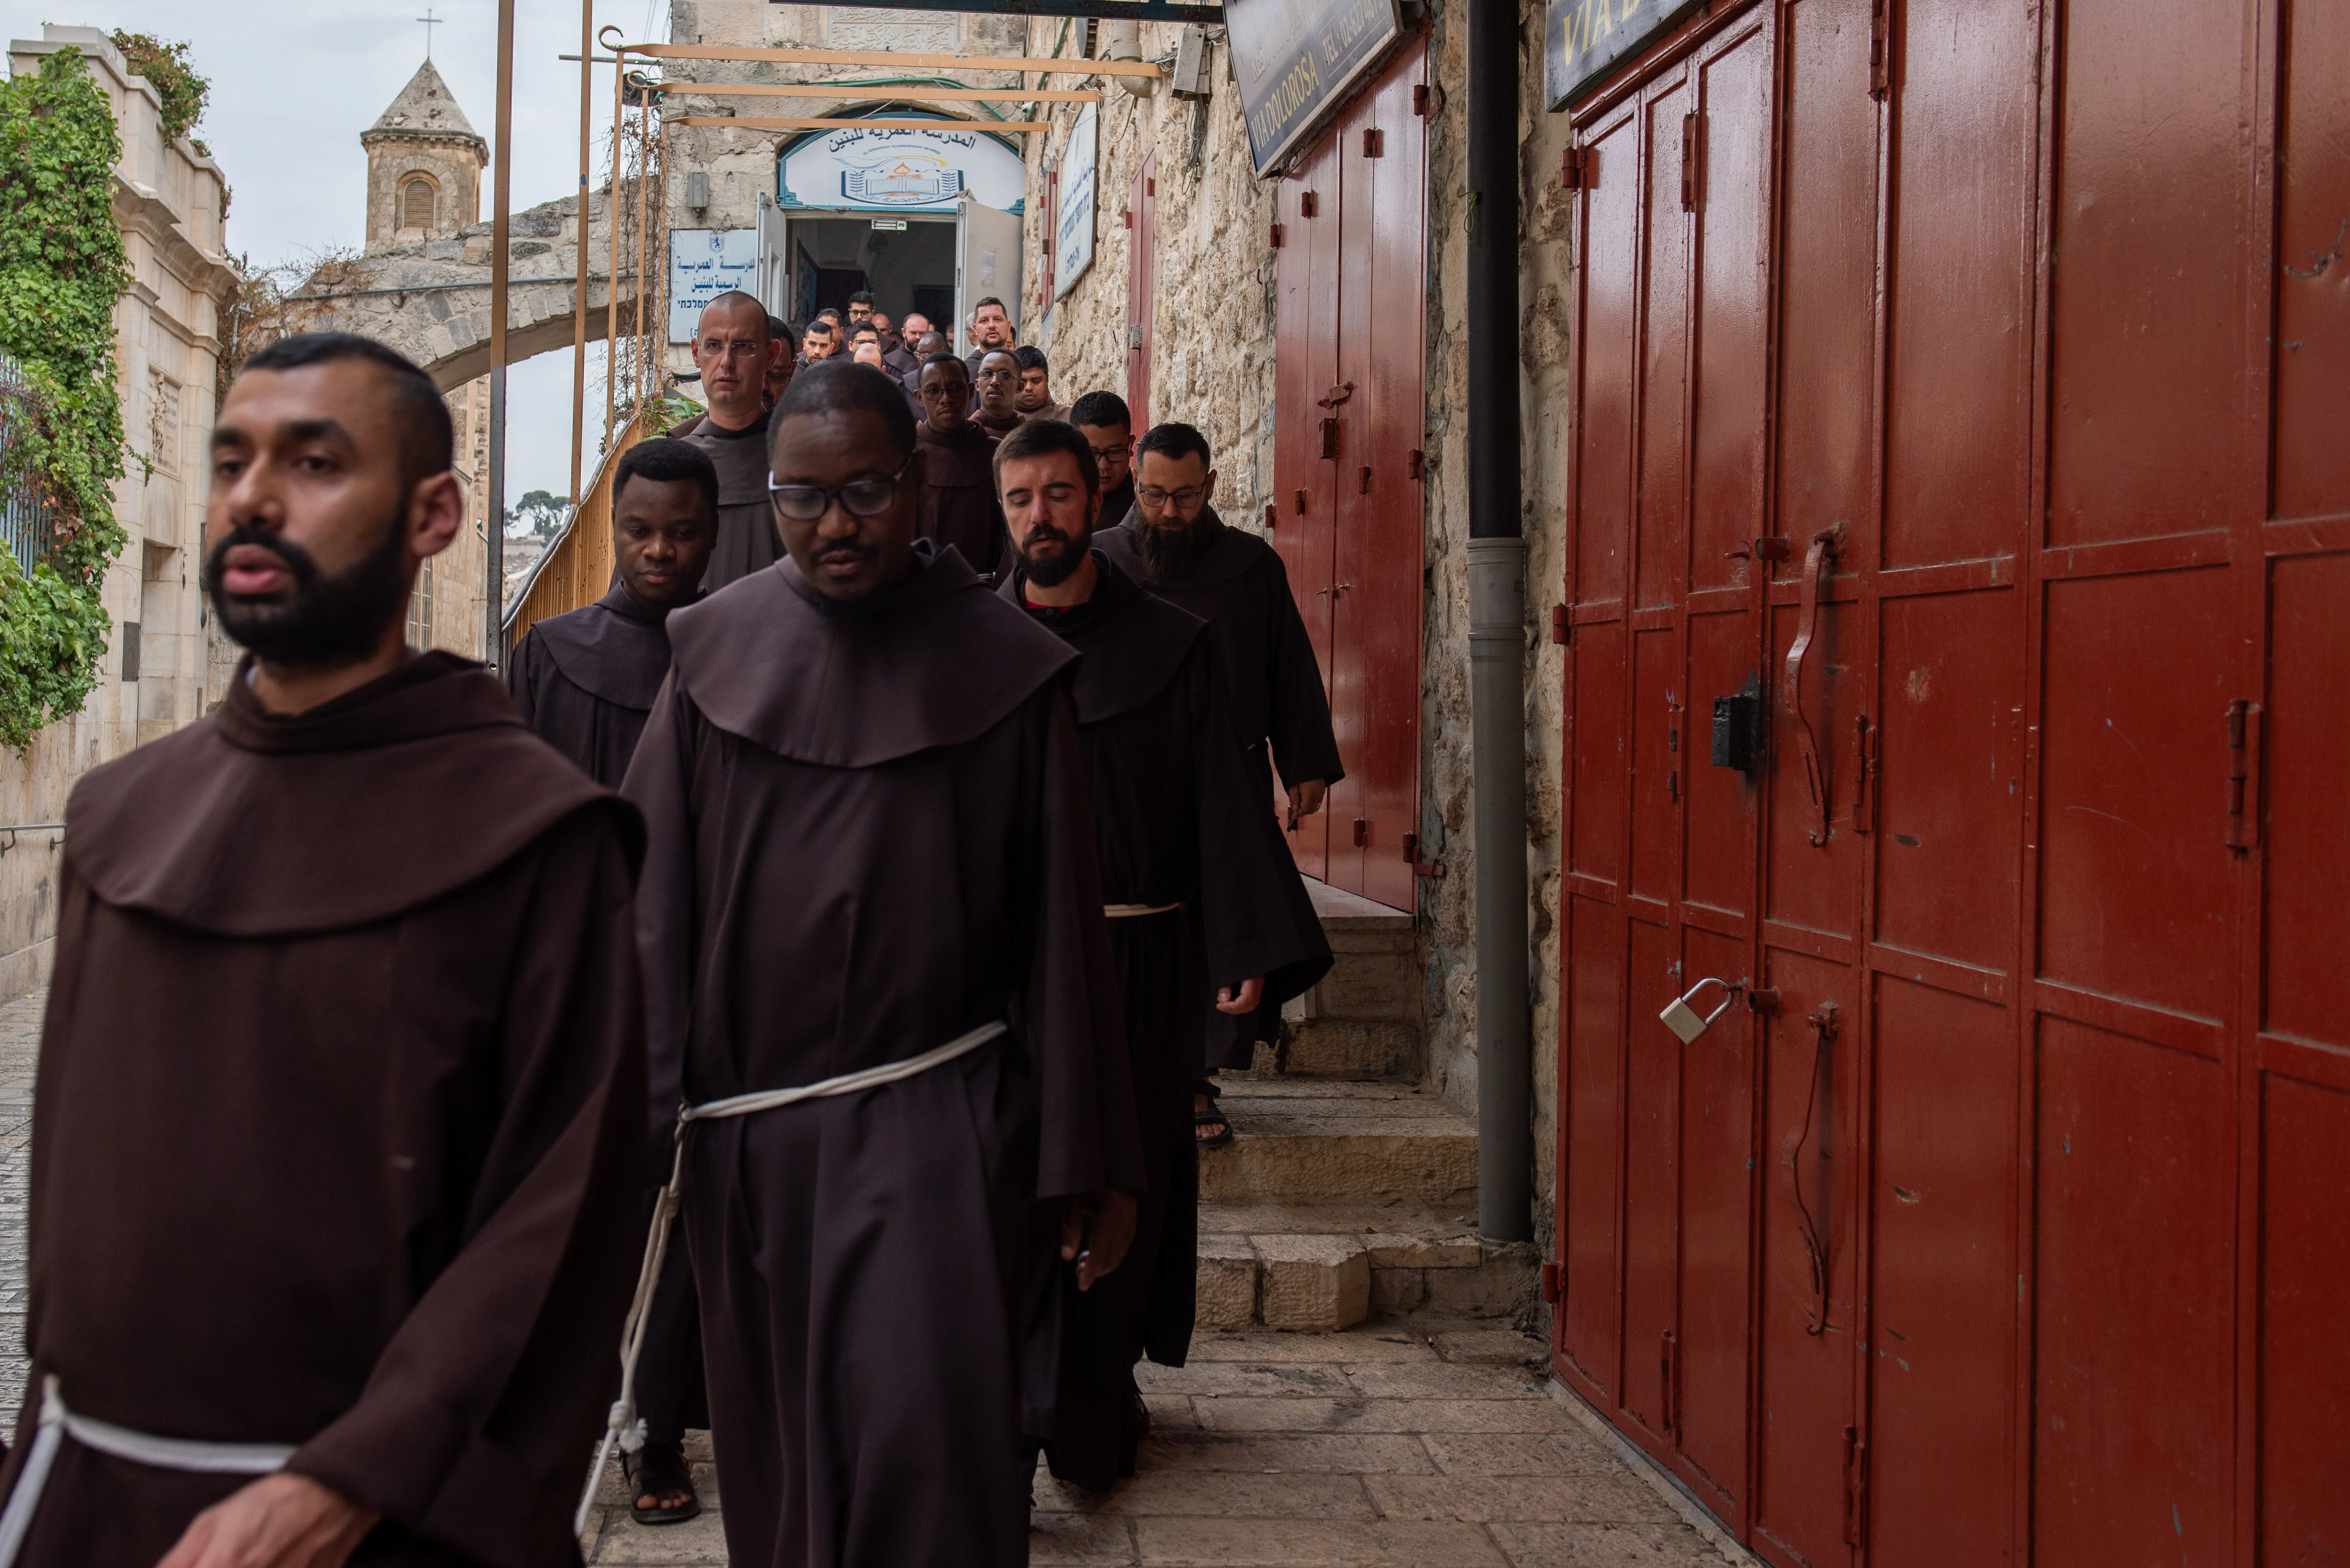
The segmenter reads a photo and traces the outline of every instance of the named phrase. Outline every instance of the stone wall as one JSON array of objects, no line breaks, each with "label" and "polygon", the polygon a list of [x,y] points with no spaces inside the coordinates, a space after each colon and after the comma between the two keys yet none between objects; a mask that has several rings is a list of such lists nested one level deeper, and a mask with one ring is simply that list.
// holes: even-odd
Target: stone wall
[{"label": "stone wall", "polygon": [[[1153,150],[1159,162],[1153,412],[1199,423],[1217,452],[1220,504],[1228,522],[1257,529],[1274,484],[1274,342],[1277,256],[1269,244],[1273,187],[1253,177],[1227,51],[1218,35],[1211,97],[1195,129],[1193,106],[1163,93],[1139,100],[1103,78],[1098,231],[1092,269],[1057,305],[1036,339],[1053,358],[1055,390],[1065,400],[1097,386],[1124,390],[1129,233],[1119,222],[1136,169]],[[1429,129],[1428,464],[1422,701],[1422,836],[1450,875],[1422,884],[1419,941],[1427,990],[1429,1083],[1472,1114],[1477,1096],[1473,816],[1467,592],[1465,109],[1464,18],[1455,6],[1427,6],[1431,78],[1441,97]],[[1525,634],[1528,824],[1538,1235],[1547,1243],[1555,1192],[1563,651],[1539,634],[1564,583],[1568,205],[1554,174],[1568,135],[1564,119],[1540,114],[1542,7],[1529,0],[1522,15],[1523,315],[1524,512],[1529,610]],[[1042,243],[1043,174],[1064,148],[1076,109],[1057,105],[1047,145],[1031,151],[1030,254]],[[1030,53],[1076,55],[1078,33],[1063,39],[1057,21],[1030,23]],[[1141,52],[1147,59],[1172,53],[1177,28],[1146,24]]]},{"label": "stone wall", "polygon": [[[130,539],[105,576],[100,597],[114,628],[100,663],[100,680],[80,712],[46,727],[22,754],[0,751],[0,826],[58,821],[78,774],[195,718],[213,701],[201,583],[203,513],[218,356],[217,311],[233,279],[224,254],[224,177],[187,139],[163,140],[158,96],[99,29],[49,25],[41,40],[10,43],[11,72],[36,70],[40,57],[69,44],[80,49],[113,106],[124,148],[113,179],[113,210],[128,250],[133,282],[115,310],[118,382],[130,456],[128,473],[113,485],[113,510]],[[56,926],[56,833],[0,834],[0,996],[19,994],[46,978]],[[123,680],[130,625],[140,628],[138,680]]]}]

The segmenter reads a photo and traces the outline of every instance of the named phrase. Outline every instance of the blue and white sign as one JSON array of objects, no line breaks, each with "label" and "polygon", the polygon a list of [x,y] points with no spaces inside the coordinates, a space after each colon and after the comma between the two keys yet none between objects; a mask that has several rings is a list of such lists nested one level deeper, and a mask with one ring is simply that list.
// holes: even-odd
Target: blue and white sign
[{"label": "blue and white sign", "polygon": [[1060,161],[1054,254],[1055,300],[1065,296],[1089,267],[1094,254],[1097,186],[1098,105],[1087,104],[1078,117]]},{"label": "blue and white sign", "polygon": [[677,229],[671,232],[671,268],[668,337],[671,343],[691,343],[693,338],[701,312],[711,300],[732,288],[752,293],[758,254],[756,229]]},{"label": "blue and white sign", "polygon": [[962,121],[941,119],[938,129],[867,129],[849,127],[808,137],[787,150],[778,161],[777,205],[781,208],[950,213],[965,195],[1002,211],[1022,212],[1026,174],[1022,156],[995,138]]}]

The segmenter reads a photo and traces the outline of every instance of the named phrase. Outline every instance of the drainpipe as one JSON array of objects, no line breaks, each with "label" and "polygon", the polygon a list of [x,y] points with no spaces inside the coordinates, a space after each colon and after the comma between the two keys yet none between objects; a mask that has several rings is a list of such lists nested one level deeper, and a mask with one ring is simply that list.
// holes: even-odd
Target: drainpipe
[{"label": "drainpipe", "polygon": [[1467,431],[1474,836],[1481,1233],[1495,1242],[1532,1241],[1532,1094],[1524,772],[1524,560],[1521,517],[1520,382],[1517,358],[1519,181],[1517,130],[1519,0],[1467,0]]}]

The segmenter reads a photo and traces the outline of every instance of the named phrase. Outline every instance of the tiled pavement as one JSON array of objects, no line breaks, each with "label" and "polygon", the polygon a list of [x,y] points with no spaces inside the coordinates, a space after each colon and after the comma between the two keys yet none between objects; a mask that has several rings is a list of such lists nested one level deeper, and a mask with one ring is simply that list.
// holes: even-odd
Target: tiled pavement
[{"label": "tiled pavement", "polygon": [[[1376,1322],[1336,1335],[1201,1333],[1188,1368],[1142,1368],[1155,1428],[1136,1478],[1105,1497],[1039,1480],[1031,1553],[1035,1564],[1215,1564],[1221,1568],[1390,1564],[1426,1568],[1675,1568],[1725,1561],[1618,1457],[1581,1407],[1546,1383],[1539,1342],[1502,1331],[1427,1334]],[[32,1079],[42,994],[0,1001],[0,1406],[13,1412],[22,1387],[25,1208]],[[690,1524],[651,1530],[629,1522],[617,1472],[608,1477],[586,1546],[590,1563],[717,1568],[726,1562],[706,1438],[696,1438],[697,1478],[709,1510]]]}]

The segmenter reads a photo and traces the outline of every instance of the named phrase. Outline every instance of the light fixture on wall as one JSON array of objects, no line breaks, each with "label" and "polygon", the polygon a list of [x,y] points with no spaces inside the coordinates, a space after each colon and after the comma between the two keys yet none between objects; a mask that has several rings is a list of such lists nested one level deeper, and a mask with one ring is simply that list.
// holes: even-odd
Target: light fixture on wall
[{"label": "light fixture on wall", "polygon": [[685,181],[685,205],[690,210],[700,212],[710,206],[710,180],[706,171],[695,171],[687,173]]}]

